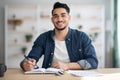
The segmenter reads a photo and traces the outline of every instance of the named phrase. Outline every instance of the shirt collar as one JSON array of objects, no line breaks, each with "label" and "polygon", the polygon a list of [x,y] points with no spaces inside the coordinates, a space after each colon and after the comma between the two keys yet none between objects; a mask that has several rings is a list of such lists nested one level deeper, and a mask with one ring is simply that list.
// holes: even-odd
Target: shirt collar
[{"label": "shirt collar", "polygon": [[[66,37],[65,40],[70,40],[70,37],[72,29],[71,30],[70,26]],[[54,28],[51,33],[51,37],[53,41],[54,40],[55,30]]]}]

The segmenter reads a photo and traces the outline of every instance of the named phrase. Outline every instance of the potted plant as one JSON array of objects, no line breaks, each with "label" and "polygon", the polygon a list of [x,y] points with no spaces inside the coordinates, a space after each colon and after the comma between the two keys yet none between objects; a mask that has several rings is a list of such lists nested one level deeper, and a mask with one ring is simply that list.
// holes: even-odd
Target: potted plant
[{"label": "potted plant", "polygon": [[22,47],[21,49],[23,54],[25,54],[27,50],[27,47]]},{"label": "potted plant", "polygon": [[26,42],[30,42],[32,40],[33,36],[32,34],[27,34],[25,35],[26,41]]}]

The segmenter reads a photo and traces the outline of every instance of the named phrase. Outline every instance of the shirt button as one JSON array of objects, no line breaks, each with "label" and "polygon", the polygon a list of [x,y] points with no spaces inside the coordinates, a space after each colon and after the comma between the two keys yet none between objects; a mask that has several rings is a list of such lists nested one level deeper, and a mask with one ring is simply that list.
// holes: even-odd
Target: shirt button
[{"label": "shirt button", "polygon": [[53,53],[50,54],[53,55]]},{"label": "shirt button", "polygon": [[80,52],[83,50],[79,49]]},{"label": "shirt button", "polygon": [[67,39],[70,41],[70,38]]}]

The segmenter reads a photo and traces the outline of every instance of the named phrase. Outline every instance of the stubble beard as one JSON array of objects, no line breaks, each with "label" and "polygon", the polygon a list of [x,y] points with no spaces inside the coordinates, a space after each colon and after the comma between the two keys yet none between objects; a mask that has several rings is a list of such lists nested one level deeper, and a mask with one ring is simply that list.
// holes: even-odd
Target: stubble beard
[{"label": "stubble beard", "polygon": [[55,25],[55,29],[56,29],[60,31],[64,30],[66,27],[66,26],[62,28],[57,28]]}]

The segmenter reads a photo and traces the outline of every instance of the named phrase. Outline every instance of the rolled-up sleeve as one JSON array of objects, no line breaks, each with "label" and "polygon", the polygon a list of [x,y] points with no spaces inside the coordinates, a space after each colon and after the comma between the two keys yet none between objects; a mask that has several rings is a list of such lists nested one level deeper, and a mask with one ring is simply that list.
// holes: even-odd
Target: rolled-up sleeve
[{"label": "rolled-up sleeve", "polygon": [[78,63],[82,68],[86,70],[87,69],[91,69],[92,67],[90,63],[88,62],[86,61],[88,60],[82,60],[78,61]]},{"label": "rolled-up sleeve", "polygon": [[95,49],[91,42],[91,39],[85,34],[82,41],[84,42],[82,42],[83,48],[83,52],[84,58],[78,61],[78,62],[83,69],[94,69],[98,67],[98,62]]}]

